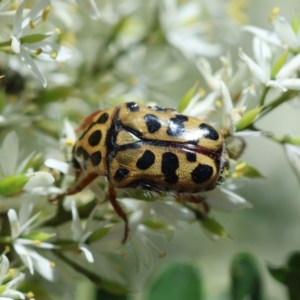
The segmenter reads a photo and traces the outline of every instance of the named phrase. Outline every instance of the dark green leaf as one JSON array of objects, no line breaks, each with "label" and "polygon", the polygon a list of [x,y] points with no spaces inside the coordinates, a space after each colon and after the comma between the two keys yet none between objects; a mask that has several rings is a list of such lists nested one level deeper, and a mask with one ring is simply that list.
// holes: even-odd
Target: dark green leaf
[{"label": "dark green leaf", "polygon": [[102,279],[101,286],[106,292],[107,292],[111,294],[118,295],[123,295],[123,296],[129,293],[129,290],[122,286],[114,282],[103,280]]},{"label": "dark green leaf", "polygon": [[246,299],[251,300],[262,300],[262,286],[261,277],[257,265],[255,258],[251,255],[246,253],[241,253],[236,256],[233,260],[231,267],[231,294],[232,300],[242,300]]},{"label": "dark green leaf", "polygon": [[186,263],[174,263],[167,268],[161,275],[157,277],[152,286],[146,298],[148,300],[164,300],[168,299],[177,300],[199,300],[203,299],[202,294],[202,289],[200,277],[197,269],[193,265]]},{"label": "dark green leaf", "polygon": [[87,242],[88,244],[96,241],[101,239],[109,232],[110,228],[100,228],[100,229],[93,231],[89,237],[88,236]]},{"label": "dark green leaf", "polygon": [[96,293],[96,300],[127,300],[127,296],[125,295],[118,295],[110,293],[102,289],[98,289]]},{"label": "dark green leaf", "polygon": [[268,265],[268,269],[273,278],[278,281],[285,285],[288,289],[289,295],[289,299],[292,300],[299,300],[300,298],[300,252],[294,252],[289,258],[287,264],[287,265],[280,267],[274,267],[270,265]]}]

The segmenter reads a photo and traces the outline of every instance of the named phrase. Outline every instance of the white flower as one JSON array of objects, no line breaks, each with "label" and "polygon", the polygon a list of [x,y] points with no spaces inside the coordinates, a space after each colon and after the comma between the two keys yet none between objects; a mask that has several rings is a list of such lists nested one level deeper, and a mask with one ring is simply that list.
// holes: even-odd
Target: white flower
[{"label": "white flower", "polygon": [[[28,156],[20,163],[19,160],[19,140],[17,134],[13,131],[6,135],[3,141],[2,146],[0,149],[0,158],[1,156],[0,165],[0,178],[12,175],[21,174],[30,160],[34,156],[34,151]],[[52,175],[46,172],[30,172],[26,174],[29,178],[23,189],[26,191],[39,192],[43,193],[45,188],[51,185],[55,181]]]},{"label": "white flower", "polygon": [[72,219],[72,226],[71,226],[73,233],[74,239],[79,243],[78,247],[82,250],[88,262],[92,263],[95,261],[94,260],[93,256],[88,247],[85,243],[86,240],[93,231],[91,230],[90,229],[91,223],[96,210],[96,206],[95,208],[91,213],[83,229],[81,222],[81,221],[79,217],[77,209],[76,204],[73,200],[71,203]]},{"label": "white flower", "polygon": [[13,279],[9,281],[4,283],[9,271],[9,261],[7,257],[3,254],[0,257],[0,286],[1,290],[0,299],[3,300],[24,299],[26,299],[26,296],[22,293],[16,290],[16,287],[23,281],[25,277],[25,273],[14,272],[15,274]]},{"label": "white flower", "polygon": [[44,38],[35,42],[22,42],[23,39],[33,33],[29,32],[36,27],[40,22],[45,20],[50,8],[50,0],[42,0],[37,3],[24,18],[22,17],[24,8],[25,1],[21,0],[15,15],[15,19],[13,27],[13,31],[11,37],[11,47],[13,52],[20,55],[22,60],[36,75],[45,88],[47,84],[46,80],[31,57],[31,55],[35,55],[41,59],[46,60],[51,60],[62,61],[68,59],[71,55],[70,50],[60,45],[43,40],[45,38],[50,36],[55,32],[50,32],[44,33]]},{"label": "white flower", "polygon": [[[274,31],[275,32],[271,32],[254,26],[245,26],[244,29],[245,30],[252,33],[256,36],[268,42],[277,46],[282,47],[286,49],[289,49],[296,53],[300,51],[300,32],[295,32],[291,25],[284,17],[278,15],[273,19]],[[299,22],[299,20],[296,21]]]},{"label": "white flower", "polygon": [[296,78],[289,78],[294,75],[296,71],[300,69],[300,54],[296,55],[279,70],[274,79],[271,78],[272,62],[272,52],[268,44],[262,40],[254,36],[253,43],[253,49],[256,61],[256,62],[243,52],[242,49],[239,49],[239,54],[241,59],[247,64],[250,71],[257,79],[267,87],[272,87],[281,91],[284,92],[290,89],[300,90],[300,79]]},{"label": "white flower", "polygon": [[224,211],[234,211],[243,209],[248,208],[252,208],[252,204],[247,201],[242,197],[238,195],[233,192],[222,187],[221,188],[217,188],[212,191],[203,194],[203,195],[206,199],[206,201],[212,208]]},{"label": "white flower", "polygon": [[11,236],[13,240],[13,246],[15,250],[24,264],[29,270],[31,274],[34,274],[34,270],[35,270],[48,280],[53,281],[57,279],[58,275],[57,270],[53,267],[53,263],[46,258],[39,254],[34,248],[45,249],[52,249],[56,247],[49,243],[41,242],[28,239],[22,238],[22,234],[23,235],[29,234],[33,227],[33,222],[35,221],[39,214],[37,214],[30,218],[34,203],[37,198],[31,197],[26,199],[22,204],[19,213],[19,217],[14,209],[10,209],[8,212],[8,218],[10,223],[11,231]]},{"label": "white flower", "polygon": [[161,2],[160,19],[167,41],[181,52],[188,58],[194,58],[198,56],[216,56],[220,54],[222,49],[220,45],[207,42],[207,29],[204,22],[200,22],[202,9],[200,4],[196,2],[188,2],[179,4],[174,0],[163,0]]}]

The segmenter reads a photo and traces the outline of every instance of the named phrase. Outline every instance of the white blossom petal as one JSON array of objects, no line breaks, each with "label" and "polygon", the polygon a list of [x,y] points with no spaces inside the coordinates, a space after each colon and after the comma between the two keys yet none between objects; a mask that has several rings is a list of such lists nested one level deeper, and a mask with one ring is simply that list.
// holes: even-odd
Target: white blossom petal
[{"label": "white blossom petal", "polygon": [[45,88],[47,86],[47,82],[45,78],[38,68],[36,64],[34,62],[29,53],[26,50],[25,51],[21,45],[20,56],[22,60],[27,66],[29,68],[35,73],[38,79]]},{"label": "white blossom petal", "polygon": [[277,80],[284,79],[289,77],[294,74],[295,74],[296,71],[299,71],[300,67],[300,54],[297,54],[297,55],[291,58],[280,70],[277,74],[276,77]]},{"label": "white blossom petal", "polygon": [[14,244],[14,248],[17,253],[26,267],[29,269],[30,274],[34,274],[33,262],[28,252],[27,251],[26,247],[25,247],[20,243],[15,242]]},{"label": "white blossom petal", "polygon": [[295,34],[290,24],[284,17],[280,16],[274,20],[274,29],[277,34],[282,41],[286,43],[289,47],[290,48],[294,50],[297,50],[299,46],[296,35]]},{"label": "white blossom petal", "polygon": [[276,33],[265,30],[254,26],[245,26],[244,25],[243,30],[250,32],[256,36],[270,43],[278,46],[282,46],[282,43]]},{"label": "white blossom petal", "polygon": [[17,134],[13,131],[12,131],[5,136],[2,146],[1,153],[1,158],[0,163],[2,171],[5,176],[13,175],[15,172],[18,157],[19,149],[19,140]]},{"label": "white blossom petal", "polygon": [[79,248],[82,250],[86,258],[89,263],[94,263],[94,258],[92,253],[86,245],[81,245]]},{"label": "white blossom petal", "polygon": [[73,201],[71,202],[72,220],[72,224],[71,226],[73,234],[75,238],[75,240],[80,241],[81,236],[83,235],[83,231],[80,219],[78,213],[77,207],[75,202]]},{"label": "white blossom petal", "polygon": [[252,207],[253,206],[242,197],[230,191],[223,188],[219,188],[221,189],[216,189],[208,193],[205,193],[205,196],[207,196],[207,200],[206,200],[208,204],[215,208],[226,211],[232,211],[239,210]]},{"label": "white blossom petal", "polygon": [[6,277],[8,269],[9,269],[9,261],[7,257],[3,254],[2,254],[0,258],[0,286],[2,282],[5,277]]},{"label": "white blossom petal", "polygon": [[288,89],[284,87],[279,81],[269,80],[265,83],[266,86],[271,87],[272,87],[283,92],[286,92],[287,90]]},{"label": "white blossom petal", "polygon": [[289,90],[295,90],[299,91],[300,89],[300,79],[298,78],[287,78],[289,79],[280,80],[280,85]]},{"label": "white blossom petal", "polygon": [[13,209],[9,209],[8,214],[7,212],[8,218],[10,223],[11,231],[12,238],[17,238],[19,236],[21,228],[20,225],[16,211]]},{"label": "white blossom petal", "polygon": [[152,203],[152,207],[156,212],[159,215],[173,222],[180,220],[185,221],[190,221],[195,219],[195,216],[193,212],[179,204],[173,201],[168,202],[162,201],[156,201]]},{"label": "white blossom petal", "polygon": [[48,159],[46,159],[46,161],[44,163],[45,166],[52,169],[57,170],[64,174],[68,174],[69,168],[69,164],[65,162],[50,158]]},{"label": "white blossom petal", "polygon": [[139,272],[142,264],[145,265],[146,268],[149,269],[152,267],[153,261],[151,252],[149,248],[142,240],[138,235],[134,235],[130,241],[135,257],[137,269],[136,271]]},{"label": "white blossom petal", "polygon": [[29,255],[32,261],[34,268],[41,276],[50,281],[55,281],[57,280],[59,276],[58,271],[53,265],[51,261],[46,258],[42,256],[34,250],[30,249],[27,248],[27,255]]},{"label": "white blossom petal", "polygon": [[14,36],[11,36],[11,48],[14,53],[18,54],[20,53],[21,45],[21,44],[18,38]]},{"label": "white blossom petal", "polygon": [[270,74],[266,74],[262,68],[248,56],[243,52],[241,48],[239,48],[239,55],[242,60],[247,64],[250,71],[253,76],[254,76],[260,81],[265,84],[269,78]]},{"label": "white blossom petal", "polygon": [[55,179],[54,178],[50,173],[42,171],[37,171],[39,172],[34,172],[33,174],[29,174],[30,178],[23,188],[25,191],[29,191],[37,187],[46,187],[54,183]]},{"label": "white blossom petal", "polygon": [[22,28],[22,17],[25,1],[21,0],[19,3],[19,5],[15,13],[15,16],[13,29],[12,31],[14,36],[16,36],[18,32],[20,32]]}]

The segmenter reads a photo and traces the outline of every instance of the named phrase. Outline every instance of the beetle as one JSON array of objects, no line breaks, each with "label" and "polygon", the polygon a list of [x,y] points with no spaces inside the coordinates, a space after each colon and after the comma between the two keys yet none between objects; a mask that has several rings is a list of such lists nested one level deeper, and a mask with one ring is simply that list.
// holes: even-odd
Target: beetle
[{"label": "beetle", "polygon": [[135,188],[149,191],[162,192],[169,192],[179,200],[194,202],[199,200],[198,194],[213,189],[224,181],[229,167],[229,161],[223,136],[211,125],[200,119],[180,114],[174,110],[153,106],[149,107],[143,104],[134,102],[128,102],[103,110],[96,111],[84,121],[80,128],[83,132],[74,145],[73,151],[72,164],[78,175],[83,173],[83,179],[55,199],[61,199],[65,196],[75,194],[83,189],[99,176],[105,176],[108,181],[108,199],[117,213],[125,222],[124,244],[127,240],[129,229],[126,215],[116,199],[116,188]]}]

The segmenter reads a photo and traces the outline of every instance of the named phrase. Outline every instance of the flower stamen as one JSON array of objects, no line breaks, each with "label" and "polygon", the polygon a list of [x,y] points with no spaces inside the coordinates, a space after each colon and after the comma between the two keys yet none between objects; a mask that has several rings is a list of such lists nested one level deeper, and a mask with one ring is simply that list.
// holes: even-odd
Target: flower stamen
[{"label": "flower stamen", "polygon": [[51,6],[47,6],[43,11],[42,16],[42,21],[44,21],[44,23],[47,19],[48,15],[50,11]]}]

